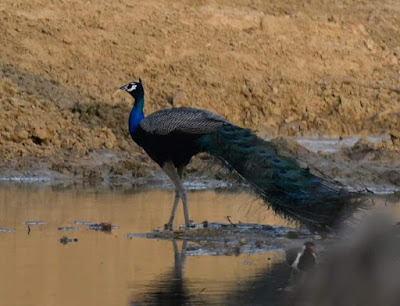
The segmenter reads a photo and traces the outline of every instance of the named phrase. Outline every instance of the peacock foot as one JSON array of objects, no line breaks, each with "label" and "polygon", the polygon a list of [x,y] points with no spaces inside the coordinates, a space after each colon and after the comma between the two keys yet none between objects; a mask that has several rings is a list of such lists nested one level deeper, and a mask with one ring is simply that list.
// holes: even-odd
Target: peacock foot
[{"label": "peacock foot", "polygon": [[173,226],[172,223],[166,223],[168,224],[164,224],[164,230],[172,231],[173,230]]}]

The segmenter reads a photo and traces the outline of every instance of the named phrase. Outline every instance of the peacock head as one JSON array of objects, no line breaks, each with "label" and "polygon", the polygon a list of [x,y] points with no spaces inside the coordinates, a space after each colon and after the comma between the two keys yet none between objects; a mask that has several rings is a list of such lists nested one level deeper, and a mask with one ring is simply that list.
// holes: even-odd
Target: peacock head
[{"label": "peacock head", "polygon": [[137,82],[132,82],[120,87],[120,90],[123,90],[129,93],[134,99],[141,98],[144,96],[144,90],[142,85],[142,81],[139,77],[139,81]]}]

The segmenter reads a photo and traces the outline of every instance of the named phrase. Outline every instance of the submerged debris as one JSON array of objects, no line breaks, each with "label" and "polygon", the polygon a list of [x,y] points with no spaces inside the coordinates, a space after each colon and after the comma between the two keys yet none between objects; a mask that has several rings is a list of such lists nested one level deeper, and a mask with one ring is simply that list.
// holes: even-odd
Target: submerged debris
[{"label": "submerged debris", "polygon": [[8,233],[15,232],[15,230],[13,229],[0,228],[0,232],[3,233]]},{"label": "submerged debris", "polygon": [[[260,224],[244,223],[221,223],[204,222],[197,224],[193,224],[194,229],[170,231],[166,230],[162,231],[156,230],[150,233],[127,233],[127,238],[141,237],[155,239],[172,239],[183,240],[193,242],[186,249],[187,255],[191,256],[200,255],[239,255],[242,253],[257,253],[277,250],[287,245],[289,240],[287,237],[289,232],[294,232],[293,228]],[[314,236],[307,230],[296,232],[299,239],[310,239]]]},{"label": "submerged debris", "polygon": [[74,221],[73,224],[76,225],[81,225],[86,226],[87,229],[98,231],[111,232],[111,230],[120,228],[120,226],[114,225],[108,222],[104,222],[98,223],[87,221]]},{"label": "submerged debris", "polygon": [[58,230],[61,231],[76,231],[80,230],[78,228],[70,227],[59,227]]},{"label": "submerged debris", "polygon": [[61,244],[66,245],[69,243],[74,242],[78,242],[78,238],[69,238],[66,236],[62,236],[64,237],[60,238],[60,240],[59,240]]},{"label": "submerged debris", "polygon": [[112,229],[118,229],[121,227],[119,226],[110,224],[112,223],[103,222],[102,223],[96,224],[91,224],[86,227],[91,230],[92,230],[108,232],[111,232]]},{"label": "submerged debris", "polygon": [[91,225],[95,224],[94,222],[86,221],[74,221],[73,224],[76,225],[83,225],[88,226],[86,225]]},{"label": "submerged debris", "polygon": [[44,225],[47,223],[43,221],[27,221],[23,224],[30,226],[39,225]]}]

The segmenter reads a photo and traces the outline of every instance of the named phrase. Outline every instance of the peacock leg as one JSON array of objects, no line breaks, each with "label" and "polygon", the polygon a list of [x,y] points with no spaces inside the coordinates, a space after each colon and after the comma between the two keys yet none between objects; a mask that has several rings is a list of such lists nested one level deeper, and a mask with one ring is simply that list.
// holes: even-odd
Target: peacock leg
[{"label": "peacock leg", "polygon": [[[187,230],[190,226],[188,209],[187,204],[187,198],[186,193],[183,186],[182,180],[181,180],[183,172],[183,167],[180,167],[177,169],[172,161],[167,161],[169,162],[165,162],[162,168],[166,174],[167,174],[174,184],[176,189],[176,192],[174,204],[171,214],[170,219],[167,226],[172,226],[172,222],[174,218],[176,207],[179,201],[179,196],[183,202],[184,213],[185,219],[185,227]],[[178,196],[178,200],[176,200],[177,198]]]},{"label": "peacock leg", "polygon": [[[181,195],[183,206],[185,221],[185,227],[188,229],[190,226],[190,222],[188,208],[187,199],[187,195],[185,190],[182,184],[182,188],[183,190]],[[183,182],[183,174],[185,166],[179,166],[177,169],[178,173],[181,183]]]},{"label": "peacock leg", "polygon": [[179,191],[177,190],[175,190],[175,197],[174,202],[171,213],[168,223],[165,225],[165,229],[170,230],[174,229],[173,228],[173,223],[175,215],[176,210],[179,202],[180,197],[179,195]]},{"label": "peacock leg", "polygon": [[181,196],[183,204],[184,215],[185,219],[185,228],[188,229],[190,228],[190,222],[188,209],[187,200],[187,195],[185,190],[183,190],[183,192]]}]

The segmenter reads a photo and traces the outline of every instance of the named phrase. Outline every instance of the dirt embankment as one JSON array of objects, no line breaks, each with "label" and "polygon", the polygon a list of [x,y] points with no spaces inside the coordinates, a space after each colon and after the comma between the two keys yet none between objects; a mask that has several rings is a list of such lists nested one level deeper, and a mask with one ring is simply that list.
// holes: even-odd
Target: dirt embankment
[{"label": "dirt embankment", "polygon": [[[207,108],[227,117],[235,124],[255,128],[261,136],[297,136],[308,135],[338,136],[392,134],[393,144],[373,148],[379,155],[392,160],[397,158],[400,122],[400,5],[397,0],[336,2],[309,1],[305,3],[293,0],[275,1],[201,1],[194,4],[190,1],[98,1],[94,2],[41,0],[32,2],[4,0],[0,5],[0,25],[2,40],[0,47],[0,163],[2,176],[23,171],[29,175],[31,170],[51,171],[57,175],[102,178],[113,175],[132,176],[144,175],[150,160],[130,141],[126,126],[131,100],[126,95],[113,99],[111,95],[119,86],[140,76],[145,82],[147,114],[172,105]],[[348,158],[356,159],[358,155],[350,154]]]}]

